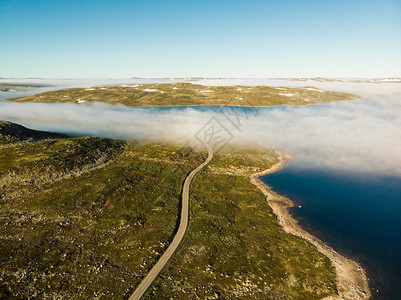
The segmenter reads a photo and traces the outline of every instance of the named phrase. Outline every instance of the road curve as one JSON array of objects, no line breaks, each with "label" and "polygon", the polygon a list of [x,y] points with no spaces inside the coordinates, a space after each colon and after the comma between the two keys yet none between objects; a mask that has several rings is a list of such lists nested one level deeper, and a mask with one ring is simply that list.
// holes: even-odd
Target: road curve
[{"label": "road curve", "polygon": [[164,253],[153,267],[134,292],[129,298],[129,300],[139,300],[154,280],[170,258],[175,251],[182,240],[188,225],[189,213],[189,188],[192,180],[197,173],[210,162],[213,157],[213,153],[209,146],[205,146],[208,152],[208,156],[206,160],[189,174],[185,180],[182,192],[182,198],[181,217],[179,227],[176,234],[173,239],[171,243]]}]

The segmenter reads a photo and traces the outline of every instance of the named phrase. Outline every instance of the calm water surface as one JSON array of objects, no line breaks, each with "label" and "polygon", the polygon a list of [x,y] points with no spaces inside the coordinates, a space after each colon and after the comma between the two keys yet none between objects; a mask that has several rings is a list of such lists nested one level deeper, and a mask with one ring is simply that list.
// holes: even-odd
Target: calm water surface
[{"label": "calm water surface", "polygon": [[302,225],[331,245],[340,252],[356,259],[367,268],[368,275],[372,280],[371,285],[373,286],[375,299],[401,299],[401,179],[393,177],[380,177],[364,176],[360,174],[338,174],[320,170],[303,170],[296,167],[297,161],[291,161],[283,170],[260,178],[278,193],[288,197],[294,201],[297,206],[290,211],[294,217],[299,220]]}]

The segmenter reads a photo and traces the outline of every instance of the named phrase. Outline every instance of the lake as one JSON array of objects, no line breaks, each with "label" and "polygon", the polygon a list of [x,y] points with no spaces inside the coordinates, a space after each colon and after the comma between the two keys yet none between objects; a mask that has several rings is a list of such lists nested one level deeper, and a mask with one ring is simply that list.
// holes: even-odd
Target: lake
[{"label": "lake", "polygon": [[372,292],[376,299],[401,299],[401,179],[397,177],[385,176],[368,176],[357,173],[342,173],[316,169],[301,169],[296,167],[297,161],[290,161],[283,170],[261,177],[262,181],[271,186],[274,191],[291,199],[297,205],[290,211],[301,225],[319,237],[341,253],[358,260],[361,264],[367,268],[368,276],[373,280],[371,284],[375,290]]}]

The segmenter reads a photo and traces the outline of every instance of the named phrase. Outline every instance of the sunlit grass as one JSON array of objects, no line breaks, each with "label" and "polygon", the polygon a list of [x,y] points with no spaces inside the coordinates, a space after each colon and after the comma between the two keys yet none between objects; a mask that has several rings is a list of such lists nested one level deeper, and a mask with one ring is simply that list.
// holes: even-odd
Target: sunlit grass
[{"label": "sunlit grass", "polygon": [[218,105],[257,106],[290,105],[306,105],[341,101],[354,99],[355,95],[344,93],[329,91],[324,91],[310,87],[302,88],[279,88],[264,86],[246,87],[248,86],[218,86],[208,87],[186,83],[174,83],[172,84],[122,86],[95,87],[88,89],[78,88],[53,91],[31,96],[21,98],[13,99],[13,101],[21,102],[32,101],[30,102],[59,103],[92,102],[96,101],[112,104],[123,104],[129,106],[153,106]]}]

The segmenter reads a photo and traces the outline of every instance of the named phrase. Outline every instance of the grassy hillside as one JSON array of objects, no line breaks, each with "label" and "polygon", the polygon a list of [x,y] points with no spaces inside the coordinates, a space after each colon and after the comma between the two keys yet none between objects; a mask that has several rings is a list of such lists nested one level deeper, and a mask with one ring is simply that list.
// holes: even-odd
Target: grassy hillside
[{"label": "grassy hillside", "polygon": [[26,142],[31,142],[51,138],[66,137],[65,135],[46,132],[40,131],[31,130],[23,126],[16,124],[4,121],[0,121],[0,147],[5,147],[11,144],[21,143]]},{"label": "grassy hillside", "polygon": [[[182,183],[189,172],[206,158],[206,151],[183,146],[153,143],[138,144],[91,137],[77,138],[53,138],[0,149],[0,294],[0,298],[126,299],[135,288],[167,246],[176,228]],[[329,260],[304,241],[284,233],[265,201],[263,194],[249,182],[248,174],[267,168],[277,160],[272,150],[243,147],[233,147],[217,154],[211,164],[195,178],[191,190],[191,220],[185,239],[178,251],[147,294],[147,298],[160,298],[191,299],[195,298],[316,299],[336,293],[335,274]]]},{"label": "grassy hillside", "polygon": [[247,86],[218,86],[209,87],[186,83],[175,83],[171,84],[117,86],[67,89],[42,93],[37,95],[14,99],[12,101],[21,102],[36,102],[53,103],[58,102],[65,103],[70,102],[74,103],[78,101],[79,103],[98,101],[113,104],[123,104],[129,106],[174,106],[197,105],[227,105],[250,106],[295,105],[305,105],[341,101],[354,99],[355,95],[344,93],[320,90],[312,87],[298,88],[279,88],[264,86],[247,87]]},{"label": "grassy hillside", "polygon": [[204,153],[192,153],[189,148],[179,152],[176,147],[151,144],[143,146],[98,138],[51,139],[0,150],[0,225],[2,229],[0,235],[0,298],[13,295],[19,299],[25,297],[42,298],[89,299],[98,296],[108,299],[121,299],[127,297],[159,255],[165,248],[175,229],[182,182],[189,171],[203,159]]},{"label": "grassy hillside", "polygon": [[208,169],[202,172],[193,185],[191,199],[191,216],[190,225],[182,246],[171,262],[147,293],[146,299],[193,299],[197,298],[204,299],[317,299],[336,294],[335,272],[328,258],[317,252],[313,246],[305,241],[284,233],[266,202],[263,194],[249,182],[249,175],[266,169],[276,162],[275,153],[270,150],[235,146],[216,154],[214,160]]}]

